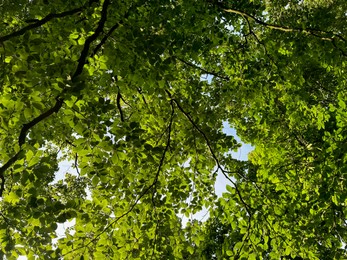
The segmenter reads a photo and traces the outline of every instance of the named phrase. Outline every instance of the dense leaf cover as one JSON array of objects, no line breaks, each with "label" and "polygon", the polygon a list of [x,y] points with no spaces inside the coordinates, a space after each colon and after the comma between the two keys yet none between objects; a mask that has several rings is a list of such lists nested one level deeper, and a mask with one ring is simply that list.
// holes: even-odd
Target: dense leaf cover
[{"label": "dense leaf cover", "polygon": [[[347,46],[347,0],[255,0],[243,1],[221,0],[143,0],[123,1],[3,0],[0,6],[0,166],[0,257],[10,259],[25,255],[30,259],[294,259],[342,259],[347,257],[344,246],[347,240],[346,206],[347,200],[347,106],[346,70]],[[240,146],[235,139],[222,131],[225,121],[235,128],[242,140],[256,146],[246,162],[233,159],[229,152]],[[204,208],[210,209],[210,217],[204,224],[195,219],[182,226],[181,214],[190,216]],[[221,199],[213,193],[216,174],[223,174],[229,181],[226,192]],[[78,174],[66,173],[61,181],[56,181],[59,161],[71,160]],[[73,219],[76,224],[57,240],[57,225]]]}]

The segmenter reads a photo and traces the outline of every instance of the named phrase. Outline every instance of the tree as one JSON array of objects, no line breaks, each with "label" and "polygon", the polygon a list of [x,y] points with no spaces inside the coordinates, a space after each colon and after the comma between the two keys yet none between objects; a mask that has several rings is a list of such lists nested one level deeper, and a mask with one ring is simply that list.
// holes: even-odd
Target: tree
[{"label": "tree", "polygon": [[[346,147],[346,30],[345,19],[347,4],[345,0],[263,1],[218,1],[214,0],[144,1],[44,1],[5,0],[0,7],[2,17],[0,41],[1,64],[0,129],[0,196],[0,254],[10,260],[24,254],[30,259],[149,259],[205,259],[209,257],[237,259],[341,259],[347,255],[343,247],[346,242]],[[256,146],[247,163],[233,159],[228,152],[239,147],[235,139],[222,131],[225,121],[235,128],[242,140]],[[210,219],[205,223],[191,221],[183,228],[179,214],[191,215],[204,207],[210,210]],[[214,193],[214,183],[217,173],[222,174],[229,180],[226,193],[219,200]],[[56,181],[59,163],[64,160],[73,160],[77,175],[67,172],[62,180]],[[63,238],[56,239],[57,225],[73,219],[75,224]]]}]

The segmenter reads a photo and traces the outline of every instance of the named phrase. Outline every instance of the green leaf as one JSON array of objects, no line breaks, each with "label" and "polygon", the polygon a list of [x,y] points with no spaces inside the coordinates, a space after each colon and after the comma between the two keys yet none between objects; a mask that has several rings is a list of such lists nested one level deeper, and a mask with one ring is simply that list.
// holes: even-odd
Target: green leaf
[{"label": "green leaf", "polygon": [[12,56],[7,56],[4,61],[6,62],[4,63],[10,63],[13,58]]},{"label": "green leaf", "polygon": [[[0,31],[0,138],[0,258],[16,259],[21,252],[29,258],[56,259],[90,258],[105,259],[236,259],[285,258],[323,259],[328,256],[337,259],[347,259],[347,253],[341,247],[345,240],[346,166],[347,117],[346,58],[346,1],[255,1],[152,1],[150,5],[144,1],[50,1],[43,0],[18,2],[2,1]],[[61,223],[66,229],[61,233],[56,223]]]}]

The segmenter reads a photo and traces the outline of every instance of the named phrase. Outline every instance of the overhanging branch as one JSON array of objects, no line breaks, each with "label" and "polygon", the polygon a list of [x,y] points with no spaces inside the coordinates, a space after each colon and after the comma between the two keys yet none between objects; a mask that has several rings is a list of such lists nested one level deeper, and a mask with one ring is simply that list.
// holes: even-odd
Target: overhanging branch
[{"label": "overhanging branch", "polygon": [[154,180],[151,186],[153,187],[153,191],[152,202],[153,200],[154,194],[156,190],[156,185],[158,181],[159,175],[161,171],[162,166],[163,166],[166,154],[170,146],[171,138],[172,125],[174,116],[174,107],[172,99],[170,102],[171,108],[171,114],[169,123],[167,129],[168,134],[167,141],[164,151],[161,158],[157,172]]},{"label": "overhanging branch", "polygon": [[[267,23],[259,19],[252,15],[242,11],[235,9],[226,8],[224,7],[223,9],[225,12],[237,14],[248,18],[252,20],[258,24],[264,26],[268,28],[285,32],[299,32],[311,35],[319,38],[322,40],[329,41],[333,41],[334,37],[338,38],[341,40],[345,41],[345,39],[339,34],[322,30],[309,28],[305,29],[303,28],[299,28],[283,26]],[[318,34],[328,34],[332,35],[332,37],[328,37],[320,35]]]},{"label": "overhanging branch", "polygon": [[347,56],[346,52],[336,45],[336,41],[337,39],[346,43],[346,39],[340,34],[330,31],[326,31],[318,29],[312,28],[303,28],[283,26],[269,23],[265,22],[246,12],[226,6],[222,3],[214,0],[206,0],[216,6],[224,12],[236,14],[241,16],[252,20],[256,23],[267,28],[280,31],[287,32],[296,32],[305,34],[310,35],[324,41],[328,41],[332,43],[334,47],[340,51],[343,56]]},{"label": "overhanging branch", "polygon": [[208,138],[204,132],[194,121],[190,115],[190,114],[186,112],[177,100],[173,98],[172,94],[167,90],[166,91],[166,92],[171,100],[176,104],[178,108],[185,116],[188,120],[193,126],[203,137],[215,162],[217,166],[217,168],[221,170],[222,174],[234,185],[236,192],[240,200],[245,207],[246,210],[249,216],[252,216],[252,211],[251,213],[252,208],[246,203],[236,183],[228,176],[227,172],[222,166],[214,151],[210,142]]},{"label": "overhanging branch", "polygon": [[158,168],[154,179],[152,183],[146,188],[143,191],[139,196],[129,208],[129,209],[118,217],[113,220],[112,222],[105,226],[103,230],[96,235],[95,237],[90,240],[84,245],[73,249],[64,254],[63,256],[65,256],[72,253],[76,251],[87,247],[94,242],[104,233],[121,219],[125,217],[130,213],[131,213],[136,206],[139,202],[151,189],[155,188],[160,173],[165,160],[166,154],[170,146],[171,137],[172,123],[173,123],[174,111],[173,101],[172,99],[170,103],[172,108],[171,112],[171,116],[170,121],[167,128],[168,134],[167,142],[164,151],[160,160]]},{"label": "overhanging branch", "polygon": [[189,66],[197,69],[201,71],[206,74],[214,76],[218,78],[222,78],[221,79],[229,81],[231,79],[227,76],[224,76],[219,74],[219,73],[213,71],[209,71],[199,66],[186,61],[176,56],[173,57],[185,64]]},{"label": "overhanging branch", "polygon": [[95,41],[100,34],[102,33],[105,23],[107,19],[107,13],[108,7],[110,4],[110,0],[105,0],[102,7],[101,16],[99,23],[96,29],[93,34],[86,39],[83,49],[78,60],[78,65],[76,70],[72,77],[72,80],[75,80],[77,76],[78,76],[82,73],[84,65],[85,65],[91,43]]},{"label": "overhanging branch", "polygon": [[122,19],[111,27],[101,40],[99,44],[95,47],[92,53],[92,55],[95,55],[97,53],[110,37],[115,30],[119,28],[119,26],[123,24],[125,19],[127,19],[129,16],[132,10],[136,9],[139,5],[132,5],[127,11]]},{"label": "overhanging branch", "polygon": [[[27,134],[29,130],[42,121],[49,117],[54,113],[59,112],[63,104],[64,100],[61,96],[57,96],[56,99],[55,105],[32,120],[22,126],[18,139],[18,143],[21,149],[5,163],[0,169],[0,178],[1,182],[0,187],[0,197],[2,197],[5,186],[5,179],[4,172],[14,163],[15,163],[18,158],[19,154],[23,151],[22,147],[25,143]],[[76,80],[77,77],[82,73],[90,47],[91,43],[96,40],[102,31],[107,18],[107,10],[111,0],[105,0],[103,4],[101,15],[98,26],[92,35],[88,37],[85,43],[78,62],[77,68],[73,76],[72,75],[72,80]]]},{"label": "overhanging branch", "polygon": [[117,100],[117,107],[119,111],[120,115],[121,122],[124,122],[124,118],[122,108],[120,102],[120,101],[122,97],[119,89],[118,87]]},{"label": "overhanging branch", "polygon": [[57,97],[55,105],[45,112],[41,114],[29,122],[23,125],[18,140],[19,146],[22,147],[22,146],[25,142],[27,134],[27,132],[37,124],[50,116],[54,113],[57,113],[60,109],[61,108],[63,103],[63,99]]},{"label": "overhanging branch", "polygon": [[84,6],[77,8],[67,11],[60,13],[51,13],[46,16],[42,19],[28,25],[17,31],[11,33],[7,35],[3,36],[0,37],[0,43],[2,43],[12,38],[23,35],[26,32],[33,29],[41,26],[47,23],[53,19],[56,18],[61,18],[75,14],[80,12],[86,7]]}]

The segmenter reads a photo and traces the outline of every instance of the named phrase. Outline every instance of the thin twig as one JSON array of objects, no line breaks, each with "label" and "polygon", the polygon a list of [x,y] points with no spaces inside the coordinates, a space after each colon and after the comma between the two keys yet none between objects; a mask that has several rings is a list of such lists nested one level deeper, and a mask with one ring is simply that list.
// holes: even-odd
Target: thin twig
[{"label": "thin twig", "polygon": [[173,57],[185,64],[189,66],[200,70],[206,74],[208,74],[214,76],[218,78],[222,78],[221,79],[229,81],[231,79],[227,76],[224,76],[219,74],[219,73],[213,71],[209,71],[199,66],[192,63],[186,61],[176,56]]},{"label": "thin twig", "polygon": [[[252,15],[240,10],[228,8],[224,6],[222,7],[225,12],[237,14],[251,19],[258,24],[262,25],[268,28],[285,32],[299,32],[311,35],[321,39],[321,40],[328,41],[333,41],[334,38],[338,38],[343,41],[347,41],[339,34],[335,34],[337,33],[316,29],[310,28],[303,29],[305,28],[300,28],[283,26],[267,23],[259,19]],[[322,36],[316,33],[324,34],[328,34],[332,35],[332,37],[328,37]]]},{"label": "thin twig", "polygon": [[166,154],[170,146],[171,138],[172,125],[174,116],[174,110],[173,101],[170,101],[171,109],[171,115],[169,123],[167,129],[168,134],[167,141],[164,151],[162,155],[158,169],[154,180],[152,184],[153,188],[152,199],[153,201],[155,190],[156,192],[156,184],[157,184],[160,172],[165,159]]},{"label": "thin twig", "polygon": [[227,173],[221,165],[218,158],[217,157],[213,150],[210,142],[208,138],[205,133],[201,129],[194,121],[191,117],[190,114],[185,111],[177,100],[173,98],[171,93],[167,90],[166,91],[166,92],[172,101],[176,104],[178,108],[186,117],[194,127],[203,137],[215,162],[216,162],[218,169],[219,169],[223,172],[222,173],[234,186],[239,198],[244,206],[250,217],[252,215],[251,210],[252,208],[245,202],[239,189],[238,188],[237,184],[229,177]]},{"label": "thin twig", "polygon": [[142,96],[143,102],[144,102],[146,106],[148,106],[147,102],[143,94],[142,89],[138,87],[137,89],[138,93]]},{"label": "thin twig", "polygon": [[174,112],[173,105],[171,102],[172,111],[171,115],[171,119],[169,123],[168,132],[168,138],[167,143],[161,158],[156,175],[152,183],[146,188],[129,208],[129,209],[118,217],[113,221],[104,227],[104,229],[100,232],[86,244],[82,246],[73,249],[63,255],[64,256],[65,256],[73,252],[83,248],[88,247],[91,243],[95,242],[98,238],[121,219],[128,215],[129,213],[133,211],[133,210],[141,199],[155,186],[158,180],[159,175],[161,171],[162,166],[163,166],[166,154],[170,145],[171,133],[171,129],[173,120]]},{"label": "thin twig", "polygon": [[232,13],[240,15],[245,18],[248,18],[252,20],[256,23],[270,29],[286,32],[296,32],[306,34],[318,38],[323,41],[328,41],[332,43],[334,47],[340,51],[342,55],[346,57],[347,53],[339,47],[338,47],[336,43],[336,38],[346,43],[346,39],[340,34],[332,31],[325,31],[320,29],[312,28],[303,28],[283,26],[269,23],[265,22],[250,14],[246,12],[236,9],[230,8],[222,3],[215,0],[206,0],[221,9],[223,11],[228,13]]},{"label": "thin twig", "polygon": [[78,177],[80,177],[80,173],[78,165],[78,153],[76,153],[75,156],[75,160],[74,164],[76,171],[78,175]]}]

